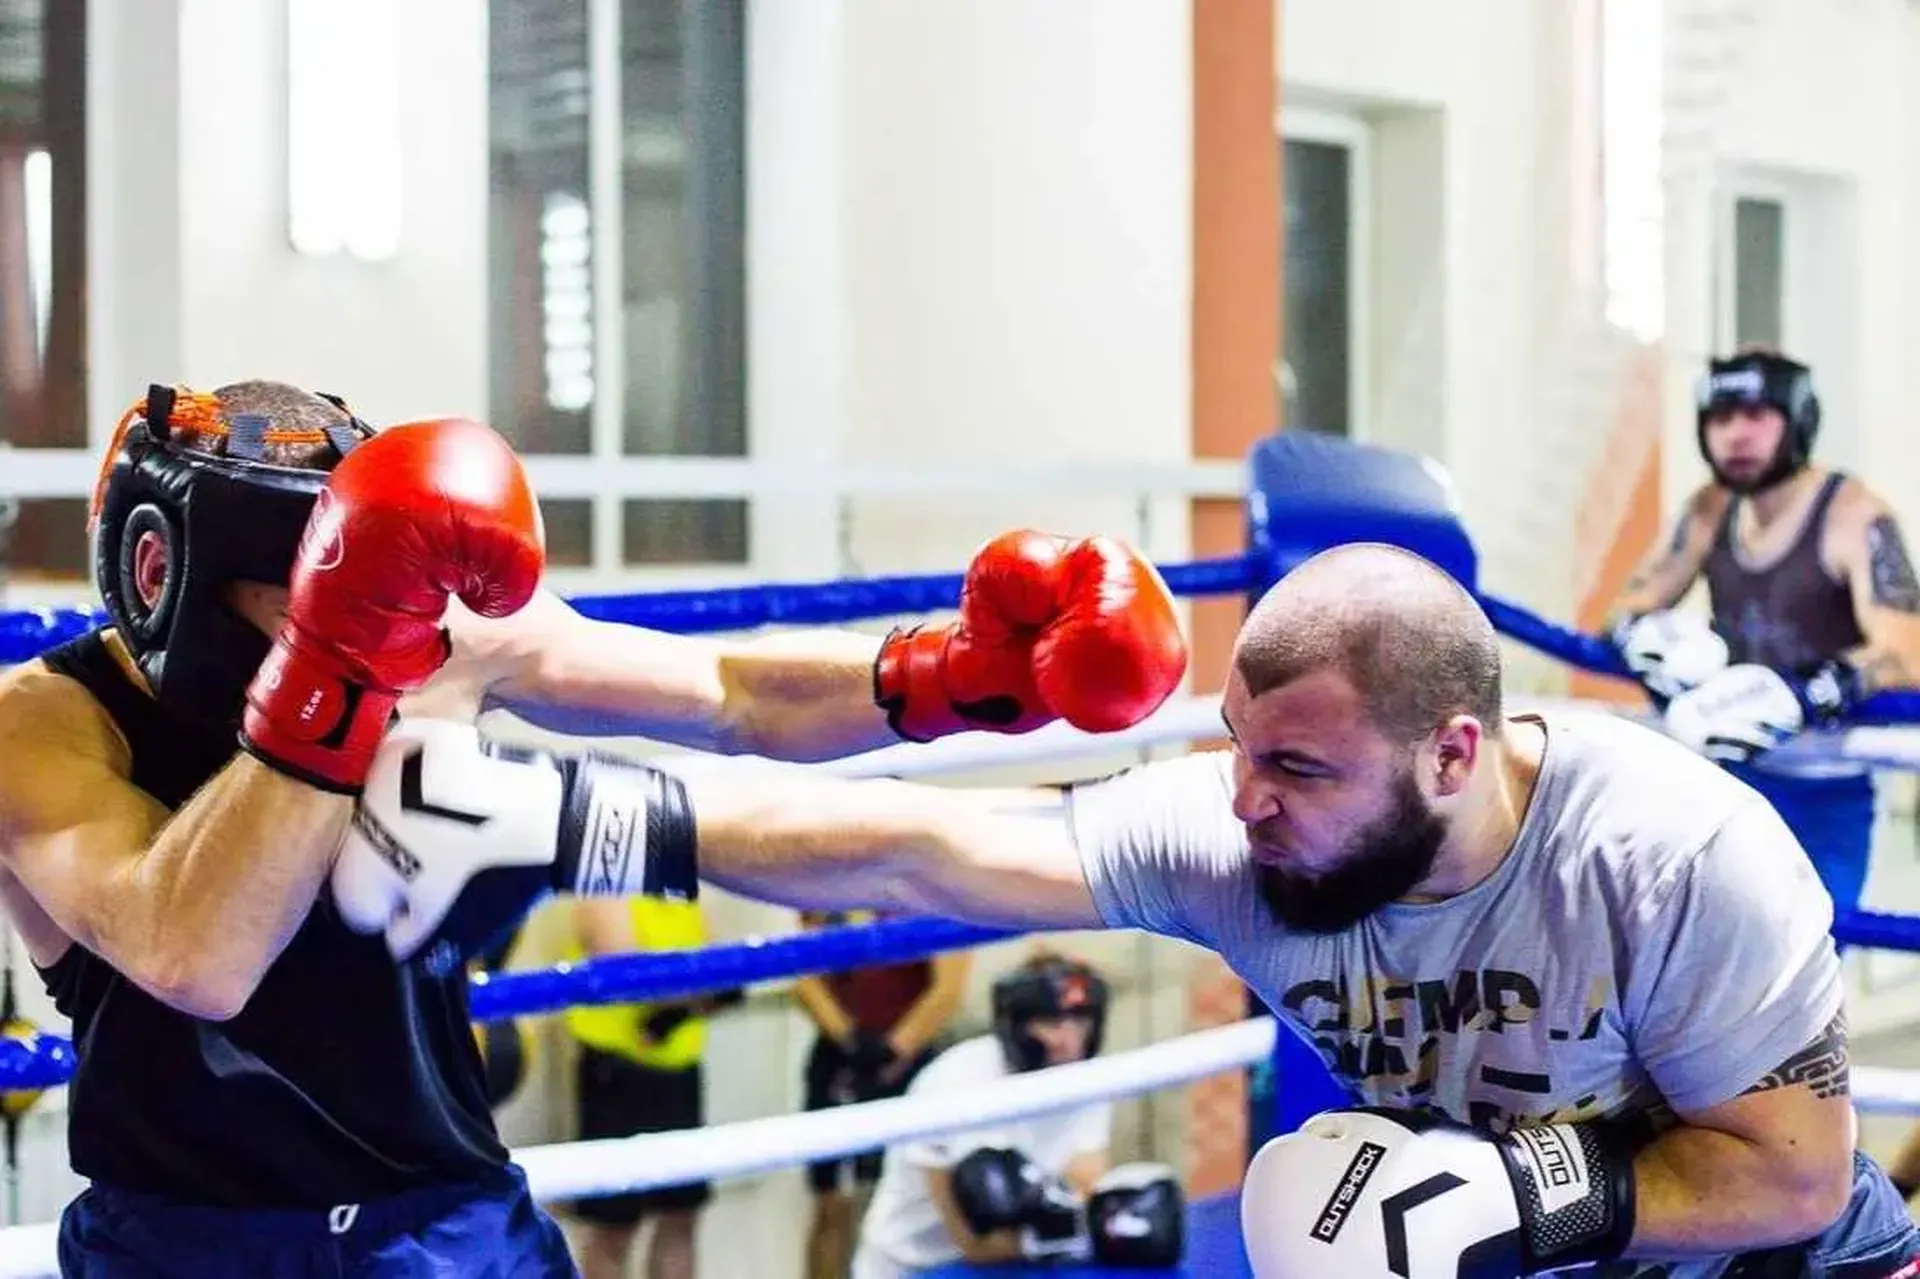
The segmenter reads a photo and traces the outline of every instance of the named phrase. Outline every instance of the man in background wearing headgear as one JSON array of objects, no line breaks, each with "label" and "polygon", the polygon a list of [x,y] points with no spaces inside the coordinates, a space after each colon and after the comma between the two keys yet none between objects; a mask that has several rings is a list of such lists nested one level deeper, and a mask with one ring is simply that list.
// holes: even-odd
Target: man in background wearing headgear
[{"label": "man in background wearing headgear", "polygon": [[[878,639],[843,632],[700,641],[588,620],[538,587],[544,560],[540,515],[520,462],[495,432],[464,418],[416,422],[375,433],[336,400],[268,381],[199,393],[157,385],[121,419],[92,503],[96,579],[112,622],[0,675],[0,899],[73,1032],[78,1054],[68,1113],[72,1167],[91,1183],[62,1217],[60,1263],[68,1276],[177,1275],[572,1273],[561,1234],[534,1205],[495,1130],[468,1010],[465,963],[524,914],[531,890],[692,896],[692,847],[670,840],[623,841],[662,784],[639,767],[600,757],[562,760],[481,740],[470,724],[483,707],[501,706],[560,731],[621,733],[806,760],[975,728],[1020,732],[1058,718],[1104,725],[1147,715],[1178,683],[1186,654],[1170,599],[1152,568],[1118,543],[1011,534],[984,547],[960,618]],[[486,885],[457,909],[391,921],[365,893],[381,873],[431,893],[447,870],[421,865],[363,804],[384,784],[393,822],[426,822],[475,840],[457,880]],[[464,729],[476,752],[457,775],[415,752],[376,778],[375,757],[402,703]],[[1008,625],[1006,591],[1039,587],[1044,615]],[[510,808],[496,819],[475,812],[456,781]]]},{"label": "man in background wearing headgear", "polygon": [[[809,1112],[901,1096],[940,1048],[965,991],[972,960],[966,951],[951,951],[928,958],[800,977],[794,988],[795,998],[818,1032],[803,1070],[803,1108]],[[809,1163],[807,1177],[813,1205],[806,1244],[805,1279],[842,1279],[846,1275],[866,1201],[881,1173],[880,1149]],[[870,921],[859,913],[802,913],[801,924],[812,929]]]},{"label": "man in background wearing headgear", "polygon": [[[972,1263],[1090,1259],[1110,1265],[1171,1266],[1182,1253],[1184,1221],[1180,1191],[1170,1169],[1143,1163],[1110,1170],[1112,1106],[1103,1101],[1037,1117],[891,1147],[861,1234],[851,1279],[904,1279],[928,1268],[962,1260]],[[987,1096],[1000,1081],[1020,1073],[1092,1058],[1100,1051],[1108,1004],[1107,984],[1089,965],[1044,952],[1030,958],[993,984],[993,1032],[960,1042],[934,1058],[908,1091],[914,1098],[968,1091]],[[1137,1229],[1114,1232],[1108,1226],[1122,1212]]]},{"label": "man in background wearing headgear", "polygon": [[[1920,589],[1894,512],[1859,480],[1811,462],[1821,411],[1809,368],[1770,350],[1749,350],[1711,362],[1697,394],[1698,444],[1714,478],[1692,495],[1665,548],[1634,577],[1615,605],[1615,632],[1625,660],[1663,709],[1668,732],[1724,765],[1769,798],[1808,851],[1839,910],[1857,908],[1867,880],[1875,791],[1866,769],[1837,762],[1788,771],[1778,764],[1754,766],[1757,758],[1805,728],[1834,723],[1875,690],[1912,685],[1920,674]],[[1702,576],[1708,588],[1708,617],[1675,608]]]}]

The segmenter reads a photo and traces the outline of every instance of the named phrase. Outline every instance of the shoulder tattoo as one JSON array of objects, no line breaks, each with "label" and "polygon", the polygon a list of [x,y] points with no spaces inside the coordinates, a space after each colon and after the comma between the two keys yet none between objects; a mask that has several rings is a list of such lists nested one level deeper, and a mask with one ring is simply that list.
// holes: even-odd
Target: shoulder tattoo
[{"label": "shoulder tattoo", "polygon": [[1747,1090],[1747,1095],[1790,1086],[1809,1087],[1817,1098],[1825,1099],[1850,1095],[1849,1053],[1845,1017],[1841,1013],[1810,1042]]},{"label": "shoulder tattoo", "polygon": [[1905,548],[1898,524],[1892,515],[1884,514],[1873,519],[1866,531],[1873,602],[1880,607],[1908,614],[1920,613],[1920,583]]}]

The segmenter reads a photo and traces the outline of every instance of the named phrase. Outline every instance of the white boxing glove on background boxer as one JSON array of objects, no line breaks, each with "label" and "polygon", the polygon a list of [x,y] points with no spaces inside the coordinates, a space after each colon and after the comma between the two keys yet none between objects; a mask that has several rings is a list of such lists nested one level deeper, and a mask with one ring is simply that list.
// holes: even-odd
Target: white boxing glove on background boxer
[{"label": "white boxing glove on background boxer", "polygon": [[330,879],[335,905],[347,926],[363,933],[383,933],[396,961],[427,953],[430,963],[449,971],[523,918],[534,904],[553,891],[589,896],[632,895],[691,898],[698,892],[693,818],[681,782],[655,769],[608,757],[525,750],[487,741],[472,724],[418,718],[400,723],[382,740]]},{"label": "white boxing glove on background boxer", "polygon": [[1722,762],[1745,762],[1788,741],[1804,729],[1806,718],[1802,703],[1789,681],[1775,670],[1756,664],[1739,664],[1670,702],[1663,716],[1667,733],[1691,749]]},{"label": "white boxing glove on background boxer", "polygon": [[1727,667],[1730,655],[1726,642],[1700,613],[1663,609],[1626,620],[1615,630],[1614,641],[1625,663],[1637,679],[1659,699],[1670,700],[1690,691]]},{"label": "white boxing glove on background boxer", "polygon": [[1270,1141],[1252,1160],[1243,1185],[1241,1211],[1247,1253],[1257,1279],[1502,1279],[1619,1258],[1634,1229],[1632,1155],[1600,1125],[1557,1125],[1494,1137],[1442,1119],[1403,1112],[1363,1109],[1328,1112],[1309,1120],[1300,1131]]}]

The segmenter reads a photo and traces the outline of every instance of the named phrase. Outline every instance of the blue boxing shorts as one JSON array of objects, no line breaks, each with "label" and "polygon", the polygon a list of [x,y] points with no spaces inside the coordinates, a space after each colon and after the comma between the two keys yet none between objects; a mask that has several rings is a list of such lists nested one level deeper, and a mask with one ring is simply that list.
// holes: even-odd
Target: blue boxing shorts
[{"label": "blue boxing shorts", "polygon": [[341,1205],[329,1210],[250,1210],[186,1205],[162,1197],[93,1187],[80,1194],[62,1214],[59,1233],[59,1271],[68,1279],[365,1279],[409,1279],[458,1275],[462,1279],[547,1279],[578,1274],[558,1226],[533,1201],[519,1169],[507,1169],[498,1180],[433,1187],[365,1203]]},{"label": "blue boxing shorts", "polygon": [[1728,771],[1766,797],[1805,849],[1840,914],[1859,909],[1870,867],[1870,853],[1875,817],[1875,788],[1870,774],[1830,777],[1800,777],[1769,772],[1749,766],[1727,765]]}]

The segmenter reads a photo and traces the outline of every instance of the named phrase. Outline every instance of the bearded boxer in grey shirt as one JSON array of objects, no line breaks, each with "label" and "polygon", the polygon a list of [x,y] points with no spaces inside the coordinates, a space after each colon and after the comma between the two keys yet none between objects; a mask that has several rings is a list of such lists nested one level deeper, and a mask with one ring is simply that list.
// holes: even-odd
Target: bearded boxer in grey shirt
[{"label": "bearded boxer in grey shirt", "polygon": [[690,772],[682,799],[651,817],[692,826],[706,880],[802,908],[868,906],[1026,928],[1138,927],[1215,949],[1278,1014],[1284,1030],[1309,1038],[1357,1102],[1268,1145],[1250,1168],[1242,1205],[1250,1255],[1264,1279],[1481,1279],[1577,1267],[1608,1275],[1887,1279],[1920,1275],[1920,1238],[1886,1177],[1855,1150],[1840,972],[1828,932],[1833,908],[1803,851],[1767,804],[1737,780],[1656,733],[1602,716],[1505,717],[1497,637],[1471,595],[1424,559],[1366,545],[1325,552],[1289,574],[1254,609],[1239,635],[1222,707],[1233,750],[1151,764],[1062,791],[957,790],[884,782]]}]

